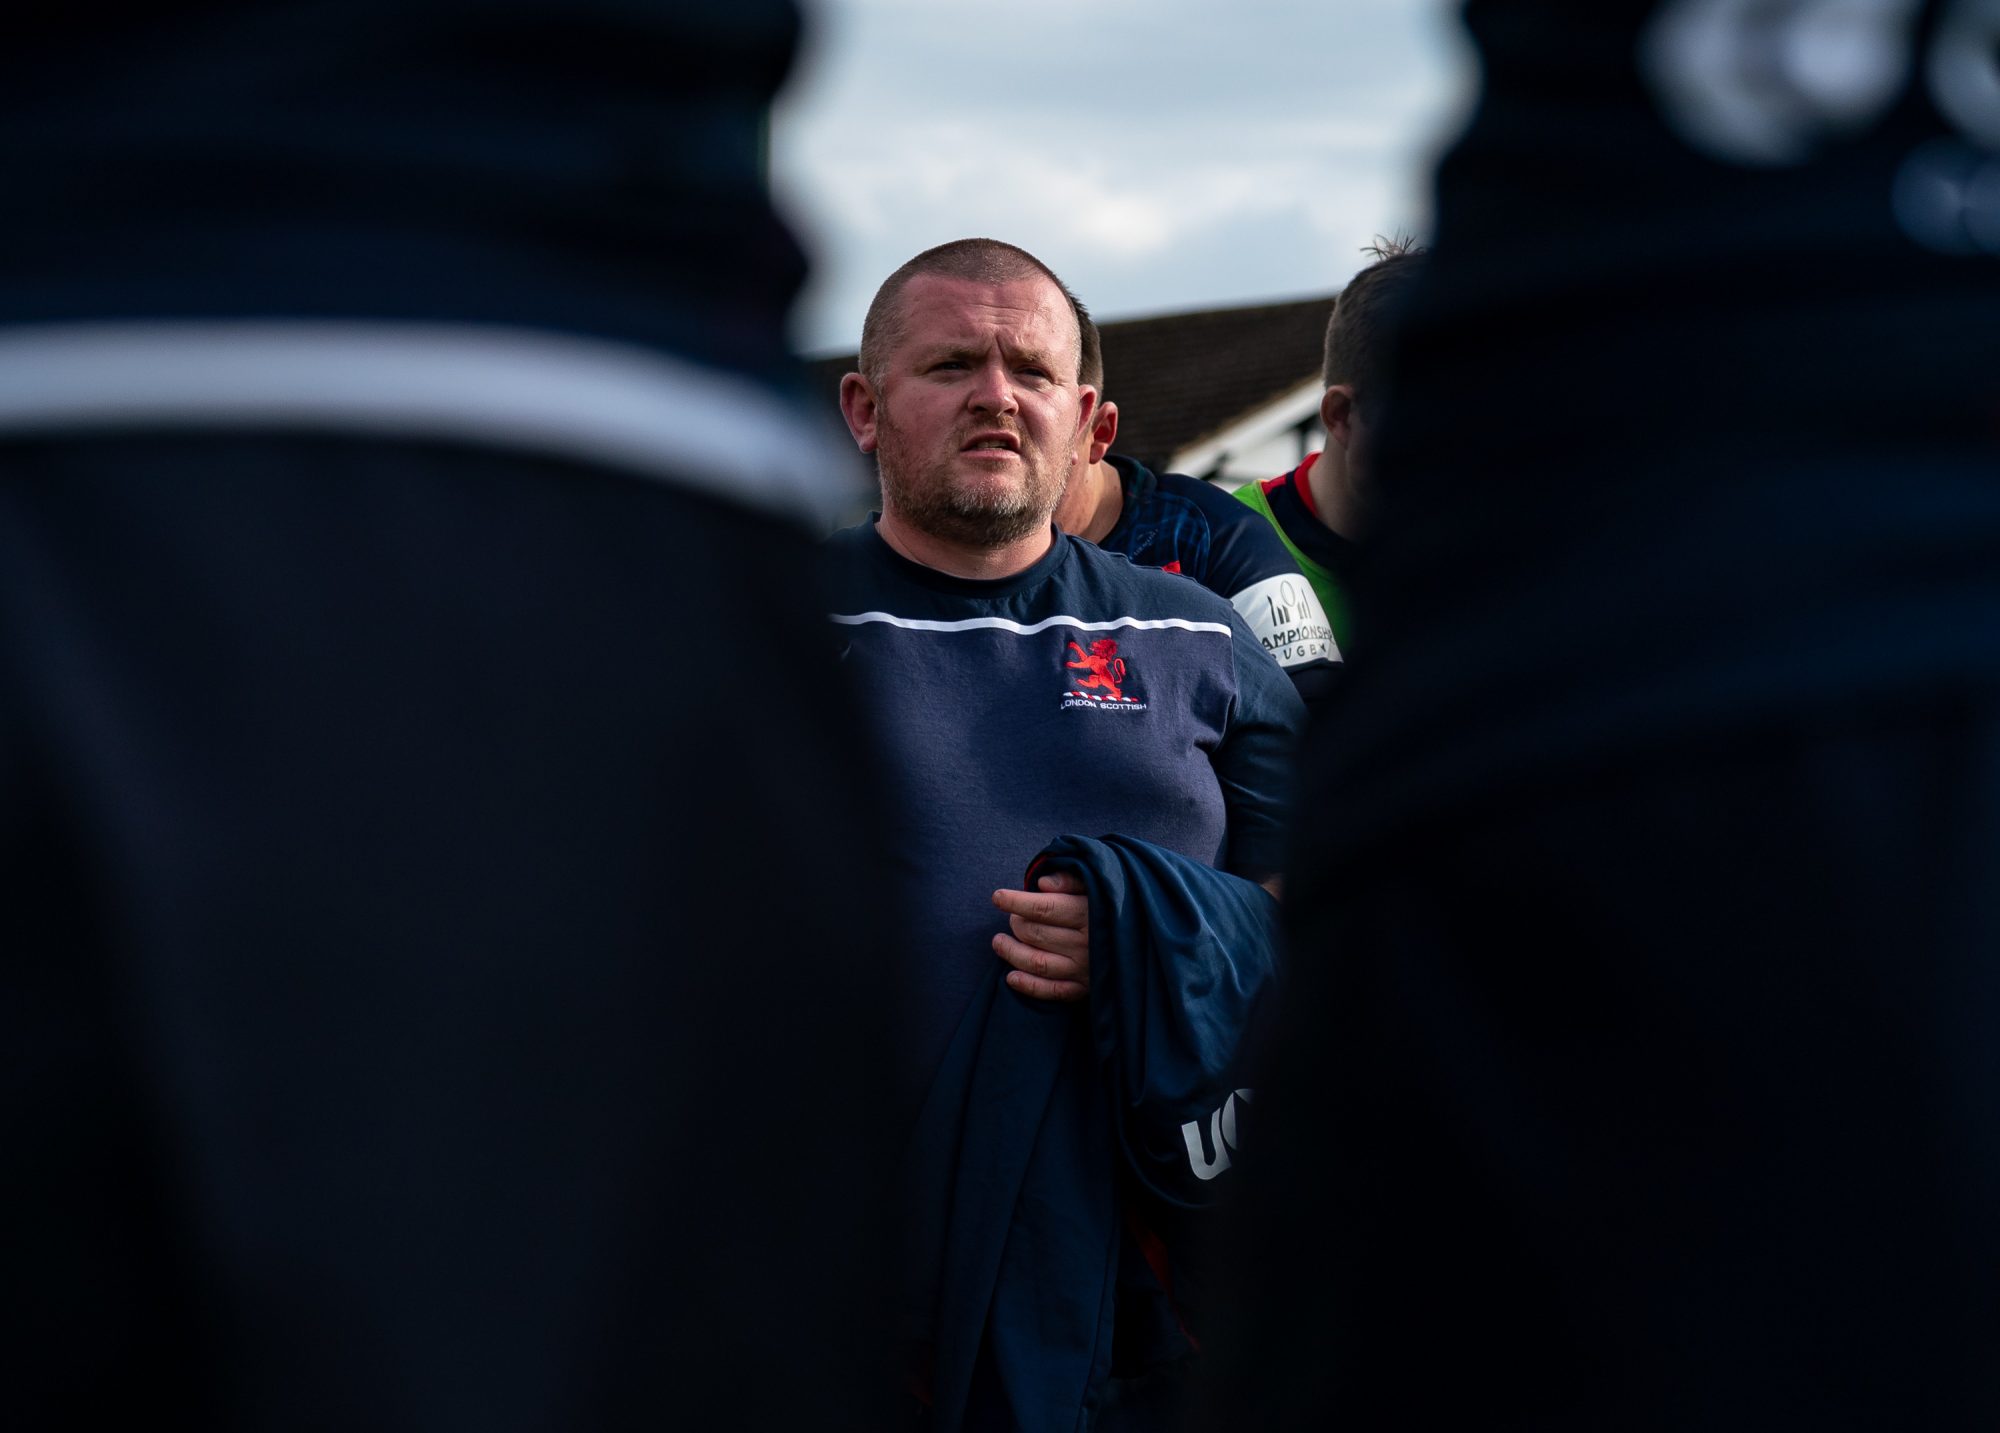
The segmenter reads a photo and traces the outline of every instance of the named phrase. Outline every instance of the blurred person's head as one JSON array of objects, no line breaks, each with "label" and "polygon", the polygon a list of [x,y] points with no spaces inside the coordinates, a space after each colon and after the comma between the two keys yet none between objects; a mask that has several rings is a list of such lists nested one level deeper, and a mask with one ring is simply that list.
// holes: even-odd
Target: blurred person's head
[{"label": "blurred person's head", "polygon": [[1405,238],[1381,240],[1367,249],[1377,260],[1356,274],[1338,296],[1325,333],[1322,360],[1323,395],[1319,414],[1328,437],[1322,461],[1345,487],[1350,506],[1365,507],[1370,486],[1371,431],[1378,423],[1387,383],[1388,355],[1393,332],[1409,295],[1424,267],[1427,251]]},{"label": "blurred person's head", "polygon": [[925,251],[896,270],[880,287],[864,319],[858,366],[841,383],[841,409],[858,447],[875,456],[881,479],[885,536],[906,527],[957,548],[991,552],[1046,528],[1077,458],[1079,435],[1088,430],[1096,392],[1080,382],[1087,317],[1076,299],[1048,266],[1018,247],[989,239],[964,239]]}]

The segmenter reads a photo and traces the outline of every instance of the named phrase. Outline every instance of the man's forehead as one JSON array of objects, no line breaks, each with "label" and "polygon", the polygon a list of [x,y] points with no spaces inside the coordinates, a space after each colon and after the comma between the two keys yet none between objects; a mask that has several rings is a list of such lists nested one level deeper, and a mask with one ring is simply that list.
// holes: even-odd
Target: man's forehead
[{"label": "man's forehead", "polygon": [[1059,346],[1073,345],[1077,339],[1072,309],[1059,288],[1043,274],[1030,274],[1017,279],[994,282],[922,273],[912,278],[904,289],[900,303],[907,339],[928,343],[946,342],[955,335],[984,333],[996,328],[1023,341]]}]

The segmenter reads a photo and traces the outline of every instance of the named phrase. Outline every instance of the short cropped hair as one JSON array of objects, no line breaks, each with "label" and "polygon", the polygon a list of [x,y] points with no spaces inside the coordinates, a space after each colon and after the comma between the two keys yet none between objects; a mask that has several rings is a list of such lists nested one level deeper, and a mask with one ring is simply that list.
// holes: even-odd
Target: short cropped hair
[{"label": "short cropped hair", "polygon": [[1325,332],[1322,369],[1323,386],[1345,384],[1353,387],[1357,404],[1380,386],[1386,364],[1389,335],[1423,267],[1429,251],[1406,238],[1380,239],[1363,251],[1376,256],[1376,261],[1356,275],[1339,294]]},{"label": "short cropped hair", "polygon": [[1080,347],[1079,382],[1099,391],[1101,397],[1105,375],[1100,330],[1080,301],[1073,304],[1079,321]]},{"label": "short cropped hair", "polygon": [[879,389],[887,357],[901,339],[904,316],[899,302],[904,289],[918,276],[933,275],[985,283],[1006,283],[1038,275],[1049,279],[1063,295],[1077,321],[1079,374],[1084,356],[1084,330],[1090,325],[1087,310],[1055,272],[1025,249],[990,238],[966,238],[935,246],[908,260],[888,277],[878,289],[864,317],[857,366],[870,384]]}]

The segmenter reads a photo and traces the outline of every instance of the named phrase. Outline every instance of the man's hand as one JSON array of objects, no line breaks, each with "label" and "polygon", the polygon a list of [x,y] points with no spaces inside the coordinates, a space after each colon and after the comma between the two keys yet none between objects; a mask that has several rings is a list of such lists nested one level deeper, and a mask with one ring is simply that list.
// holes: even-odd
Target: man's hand
[{"label": "man's hand", "polygon": [[1013,968],[1006,977],[1010,989],[1036,999],[1065,1002],[1082,1001],[1089,989],[1088,903],[1080,878],[1065,873],[1040,876],[1037,891],[1001,890],[993,892],[993,904],[1009,914],[1011,933],[997,933],[992,940],[995,952]]}]

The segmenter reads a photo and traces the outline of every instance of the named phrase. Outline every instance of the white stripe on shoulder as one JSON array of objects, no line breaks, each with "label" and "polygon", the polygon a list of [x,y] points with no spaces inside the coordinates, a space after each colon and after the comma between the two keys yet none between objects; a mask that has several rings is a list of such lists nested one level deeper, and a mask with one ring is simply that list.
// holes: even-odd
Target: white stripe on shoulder
[{"label": "white stripe on shoulder", "polygon": [[1087,621],[1074,616],[1062,615],[1052,616],[1032,624],[1025,624],[998,617],[980,617],[947,621],[907,618],[879,611],[855,614],[832,614],[831,621],[846,625],[884,624],[908,630],[934,632],[956,632],[978,630],[1003,630],[1022,635],[1033,635],[1057,626],[1086,631],[1106,631],[1124,629],[1151,630],[1175,630],[1231,636],[1232,630],[1228,624],[1177,618],[1147,619],[1124,617],[1106,621]]},{"label": "white stripe on shoulder", "polygon": [[0,437],[157,428],[334,432],[389,438],[454,440],[575,460],[826,524],[855,505],[858,467],[832,430],[749,380],[629,344],[525,329],[478,325],[306,320],[64,323],[0,328]]}]

